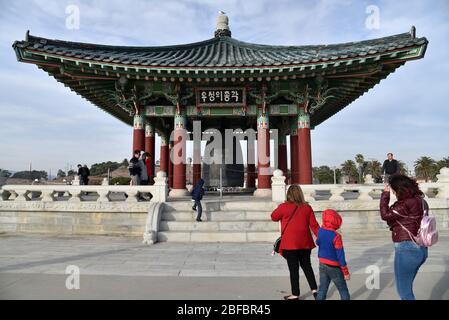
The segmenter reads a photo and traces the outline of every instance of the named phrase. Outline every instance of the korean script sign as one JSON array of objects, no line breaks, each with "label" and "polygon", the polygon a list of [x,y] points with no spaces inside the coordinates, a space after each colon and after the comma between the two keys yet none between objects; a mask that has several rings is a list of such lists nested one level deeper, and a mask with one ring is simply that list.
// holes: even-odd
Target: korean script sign
[{"label": "korean script sign", "polygon": [[245,88],[241,87],[234,88],[196,88],[196,98],[197,106],[201,107],[222,106],[246,106],[246,92]]}]

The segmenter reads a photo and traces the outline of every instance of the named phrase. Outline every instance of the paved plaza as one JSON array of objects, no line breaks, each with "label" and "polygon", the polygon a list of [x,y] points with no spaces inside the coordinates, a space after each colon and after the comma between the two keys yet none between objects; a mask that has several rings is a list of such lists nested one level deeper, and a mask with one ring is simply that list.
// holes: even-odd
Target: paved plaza
[{"label": "paved plaza", "polygon": [[[0,235],[0,299],[227,299],[280,299],[290,290],[287,265],[281,256],[271,256],[271,243],[188,243],[161,243],[151,246],[141,245],[141,238],[117,237],[81,237],[30,235]],[[352,278],[348,284],[353,299],[397,299],[393,275],[393,247],[389,238],[360,236],[344,236],[347,259]],[[449,234],[441,234],[439,243],[429,250],[429,258],[415,280],[415,293],[418,299],[449,299]],[[70,290],[66,289],[66,268],[72,264],[80,268],[80,290]],[[380,270],[380,288],[369,290],[365,284],[368,274],[365,269],[371,265],[377,265]],[[303,275],[301,281],[301,299],[312,299]],[[318,271],[316,249],[312,255],[314,269]],[[338,299],[338,293],[331,288],[329,298]]]}]

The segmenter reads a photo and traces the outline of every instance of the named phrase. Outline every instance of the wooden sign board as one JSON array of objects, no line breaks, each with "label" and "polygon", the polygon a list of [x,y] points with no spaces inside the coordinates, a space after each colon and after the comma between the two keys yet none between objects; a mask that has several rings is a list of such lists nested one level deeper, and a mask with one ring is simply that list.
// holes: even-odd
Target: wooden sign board
[{"label": "wooden sign board", "polygon": [[232,106],[246,106],[246,90],[244,87],[220,88],[216,87],[214,88],[196,88],[196,103],[197,107]]}]

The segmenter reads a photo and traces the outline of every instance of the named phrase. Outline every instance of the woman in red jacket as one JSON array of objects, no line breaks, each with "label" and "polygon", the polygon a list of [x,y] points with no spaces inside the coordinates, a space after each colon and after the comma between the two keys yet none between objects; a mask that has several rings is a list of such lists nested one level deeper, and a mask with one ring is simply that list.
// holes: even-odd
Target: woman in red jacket
[{"label": "woman in red jacket", "polygon": [[292,291],[292,295],[286,296],[283,299],[290,300],[298,300],[300,295],[299,276],[299,265],[305,274],[313,295],[316,300],[317,290],[317,285],[314,273],[311,264],[311,250],[316,247],[310,230],[317,236],[319,228],[319,225],[316,220],[313,209],[305,202],[303,193],[300,187],[296,185],[289,186],[287,194],[287,201],[274,210],[271,216],[273,221],[281,221],[281,230],[284,232],[281,239],[280,248],[279,252],[287,261],[290,274],[290,279]]}]

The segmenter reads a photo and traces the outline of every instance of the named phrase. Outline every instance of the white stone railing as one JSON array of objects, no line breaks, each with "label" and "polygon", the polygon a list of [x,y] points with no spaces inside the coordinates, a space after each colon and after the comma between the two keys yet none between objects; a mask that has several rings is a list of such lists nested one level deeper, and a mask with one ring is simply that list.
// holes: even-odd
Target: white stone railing
[{"label": "white stone railing", "polygon": [[114,201],[137,202],[141,199],[147,199],[151,202],[166,202],[168,193],[168,188],[166,174],[163,172],[159,172],[154,179],[154,185],[146,186],[92,185],[4,185],[0,190],[0,201],[31,201],[52,202],[56,201],[79,202],[109,202]]},{"label": "white stone railing", "polygon": [[[306,201],[313,202],[323,200],[337,201],[368,200],[377,200],[384,188],[384,184],[327,184],[305,185],[301,185],[304,195]],[[427,198],[449,199],[449,168],[442,168],[437,176],[437,182],[431,183],[423,183],[419,184],[420,188],[425,194]],[[285,184],[285,178],[281,170],[275,170],[272,179],[272,201],[277,202],[282,202],[286,200],[286,192],[289,186]],[[395,200],[393,193],[392,194],[392,200]],[[327,192],[327,195],[323,195],[323,192]]]}]

